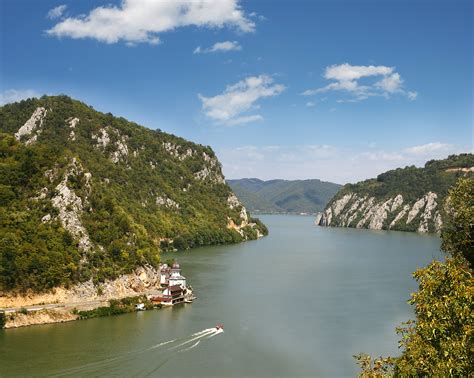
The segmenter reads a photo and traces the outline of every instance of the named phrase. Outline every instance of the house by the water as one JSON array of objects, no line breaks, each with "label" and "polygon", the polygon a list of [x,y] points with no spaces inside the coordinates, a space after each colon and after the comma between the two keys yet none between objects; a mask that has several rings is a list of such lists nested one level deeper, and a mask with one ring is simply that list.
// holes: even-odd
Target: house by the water
[{"label": "house by the water", "polygon": [[181,275],[181,269],[176,259],[170,268],[167,264],[162,264],[160,271],[160,285],[165,288],[160,296],[153,298],[156,301],[166,306],[170,306],[181,303],[190,302],[195,298],[193,295],[192,288],[187,285],[185,277]]}]

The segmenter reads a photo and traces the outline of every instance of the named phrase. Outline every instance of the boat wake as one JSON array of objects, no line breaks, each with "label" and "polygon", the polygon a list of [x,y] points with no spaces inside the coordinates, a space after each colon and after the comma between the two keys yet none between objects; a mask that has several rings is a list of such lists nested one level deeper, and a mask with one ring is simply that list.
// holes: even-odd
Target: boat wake
[{"label": "boat wake", "polygon": [[54,376],[73,376],[78,375],[82,376],[88,374],[108,375],[123,374],[123,372],[120,368],[128,360],[140,358],[144,360],[144,366],[149,367],[139,375],[146,376],[150,375],[154,373],[171,359],[178,354],[189,351],[199,346],[203,340],[209,339],[224,332],[223,328],[219,327],[208,328],[185,337],[162,342],[143,349],[136,350],[126,353],[68,369],[62,370],[51,375]]}]

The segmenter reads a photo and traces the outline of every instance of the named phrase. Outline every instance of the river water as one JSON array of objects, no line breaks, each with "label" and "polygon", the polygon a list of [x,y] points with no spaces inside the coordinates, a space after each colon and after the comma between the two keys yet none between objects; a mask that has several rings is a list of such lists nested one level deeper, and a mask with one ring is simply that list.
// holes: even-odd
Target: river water
[{"label": "river water", "polygon": [[[334,377],[354,376],[357,371],[352,355],[362,352],[378,355],[398,355],[396,327],[413,316],[413,310],[406,302],[417,286],[410,273],[441,255],[439,237],[411,233],[325,228],[313,226],[313,217],[269,215],[260,217],[270,229],[270,235],[260,240],[229,246],[207,247],[172,255],[177,257],[189,282],[194,288],[198,298],[193,304],[158,310],[52,325],[46,325],[0,331],[0,376],[30,375],[85,376],[306,376]],[[211,327],[222,322],[226,331],[217,334]]]}]

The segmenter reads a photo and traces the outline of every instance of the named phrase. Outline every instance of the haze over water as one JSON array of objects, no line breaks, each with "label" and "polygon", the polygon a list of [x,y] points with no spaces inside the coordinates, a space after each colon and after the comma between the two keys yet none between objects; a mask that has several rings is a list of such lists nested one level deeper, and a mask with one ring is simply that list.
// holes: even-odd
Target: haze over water
[{"label": "haze over water", "polygon": [[[439,237],[410,233],[322,228],[314,226],[312,217],[284,216],[261,216],[271,235],[258,241],[229,246],[206,247],[171,255],[178,257],[186,277],[195,290],[198,298],[193,304],[167,309],[59,324],[0,331],[0,375],[56,375],[225,376],[354,376],[356,368],[352,355],[363,352],[379,355],[398,355],[396,327],[413,316],[413,310],[406,302],[417,286],[410,273],[441,256]],[[226,331],[216,334],[211,328],[218,323],[223,323]],[[163,260],[171,257],[162,255]]]}]

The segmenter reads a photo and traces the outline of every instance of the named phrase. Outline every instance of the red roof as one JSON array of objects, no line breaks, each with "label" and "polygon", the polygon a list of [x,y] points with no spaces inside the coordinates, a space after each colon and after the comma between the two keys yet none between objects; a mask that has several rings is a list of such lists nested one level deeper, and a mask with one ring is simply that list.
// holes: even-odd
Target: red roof
[{"label": "red roof", "polygon": [[182,291],[182,289],[180,285],[173,285],[175,286],[171,286],[168,288],[171,292]]}]

